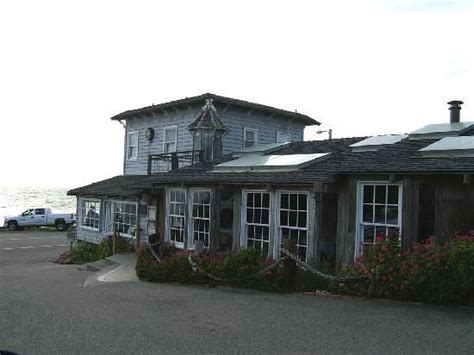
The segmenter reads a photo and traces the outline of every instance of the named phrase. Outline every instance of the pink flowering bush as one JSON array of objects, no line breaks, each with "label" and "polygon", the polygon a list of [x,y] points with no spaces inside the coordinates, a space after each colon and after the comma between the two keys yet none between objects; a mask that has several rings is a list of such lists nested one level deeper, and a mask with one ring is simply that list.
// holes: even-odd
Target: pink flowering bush
[{"label": "pink flowering bush", "polygon": [[411,250],[402,251],[400,245],[398,237],[389,237],[377,238],[376,243],[364,250],[364,255],[356,260],[354,265],[343,270],[339,276],[344,277],[360,277],[364,278],[354,282],[339,282],[334,288],[336,292],[369,297],[378,297],[434,303],[474,303],[474,233],[466,235],[455,235],[442,245],[437,245],[431,238],[425,244],[415,244]]}]

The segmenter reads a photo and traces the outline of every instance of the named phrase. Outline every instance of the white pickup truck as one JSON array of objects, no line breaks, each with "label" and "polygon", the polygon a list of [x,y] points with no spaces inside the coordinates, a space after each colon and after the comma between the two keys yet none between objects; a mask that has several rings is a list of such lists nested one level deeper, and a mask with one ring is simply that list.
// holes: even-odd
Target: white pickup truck
[{"label": "white pickup truck", "polygon": [[53,214],[50,208],[31,208],[16,216],[11,216],[5,217],[4,223],[4,227],[7,227],[11,232],[25,227],[40,226],[55,226],[58,231],[63,231],[69,228],[70,225],[75,223],[76,217],[74,213],[57,213]]}]

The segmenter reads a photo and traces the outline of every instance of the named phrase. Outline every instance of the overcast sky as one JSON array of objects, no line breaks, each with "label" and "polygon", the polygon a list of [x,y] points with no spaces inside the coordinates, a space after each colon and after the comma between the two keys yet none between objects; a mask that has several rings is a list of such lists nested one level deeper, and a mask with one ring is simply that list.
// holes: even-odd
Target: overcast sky
[{"label": "overcast sky", "polygon": [[[0,186],[19,185],[76,187],[122,173],[123,145],[123,128],[119,123],[110,121],[110,117],[123,111],[209,92],[304,113],[324,123],[319,129],[332,128],[336,137],[409,132],[429,123],[447,122],[449,117],[446,102],[454,98],[465,101],[460,119],[474,121],[474,1],[439,0],[369,1],[114,1],[16,1],[0,2],[0,149],[1,153]],[[306,132],[306,139],[323,139],[328,135],[317,135],[313,129]]]}]

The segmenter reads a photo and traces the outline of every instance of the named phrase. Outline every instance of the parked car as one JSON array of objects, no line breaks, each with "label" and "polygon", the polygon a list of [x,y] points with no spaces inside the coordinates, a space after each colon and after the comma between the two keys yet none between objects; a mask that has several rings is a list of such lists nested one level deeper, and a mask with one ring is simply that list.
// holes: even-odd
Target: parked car
[{"label": "parked car", "polygon": [[31,208],[16,216],[6,216],[4,222],[4,227],[7,227],[11,232],[25,227],[40,226],[55,226],[58,231],[63,231],[69,228],[69,226],[76,222],[76,215],[73,213],[52,213],[51,208]]}]

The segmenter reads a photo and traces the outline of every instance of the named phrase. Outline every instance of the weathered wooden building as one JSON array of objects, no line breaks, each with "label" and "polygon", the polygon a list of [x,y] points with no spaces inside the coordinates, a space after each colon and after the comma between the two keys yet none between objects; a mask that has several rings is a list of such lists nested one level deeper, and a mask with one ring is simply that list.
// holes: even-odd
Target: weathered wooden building
[{"label": "weathered wooden building", "polygon": [[138,225],[144,237],[154,232],[157,199],[146,189],[135,189],[130,186],[150,176],[158,176],[172,169],[176,169],[201,161],[214,159],[234,151],[258,149],[261,144],[279,145],[284,142],[302,141],[305,126],[320,124],[306,115],[250,102],[209,94],[198,96],[124,112],[113,117],[112,120],[121,122],[125,126],[124,145],[123,175],[69,191],[69,194],[77,196],[77,234],[79,238],[93,242],[97,242],[106,236],[111,234],[114,227],[125,236],[133,225]]},{"label": "weathered wooden building", "polygon": [[[286,240],[293,240],[300,258],[317,264],[322,260],[334,261],[339,265],[349,263],[363,253],[364,245],[372,244],[378,235],[399,234],[405,247],[433,235],[443,240],[456,232],[474,228],[474,188],[471,180],[474,173],[474,122],[460,122],[460,101],[450,102],[451,118],[449,123],[430,125],[409,134],[303,142],[297,134],[295,141],[287,143],[279,142],[279,131],[268,123],[275,118],[271,113],[258,131],[258,144],[246,144],[245,125],[237,127],[240,143],[226,145],[226,140],[232,133],[230,121],[225,119],[225,113],[239,109],[208,102],[188,125],[191,129],[191,137],[183,149],[190,149],[193,156],[199,156],[199,162],[179,168],[179,163],[171,161],[172,171],[153,174],[150,160],[157,152],[150,147],[142,157],[137,151],[133,171],[126,158],[135,155],[135,145],[127,143],[125,150],[125,172],[149,173],[145,175],[125,175],[70,191],[78,197],[78,234],[85,239],[94,240],[109,233],[113,224],[122,229],[137,223],[144,234],[158,232],[163,240],[171,242],[181,248],[194,248],[197,242],[209,248],[229,249],[252,247],[260,249],[270,257],[278,258],[280,248]],[[100,226],[93,239],[84,225],[88,201],[99,201],[101,210]],[[152,108],[129,111],[131,124],[126,134],[138,130],[138,147],[148,144],[143,139],[147,124],[141,126],[139,114],[149,115]],[[261,141],[260,134],[267,126],[273,129],[270,140]],[[305,115],[301,122],[294,116],[288,122],[298,121],[299,128],[312,122]],[[135,199],[135,209],[119,204],[125,199]],[[197,135],[193,128],[201,128],[202,132]],[[128,117],[123,114],[113,119]],[[201,101],[211,97],[199,97]]]}]

